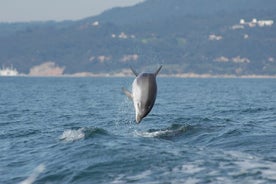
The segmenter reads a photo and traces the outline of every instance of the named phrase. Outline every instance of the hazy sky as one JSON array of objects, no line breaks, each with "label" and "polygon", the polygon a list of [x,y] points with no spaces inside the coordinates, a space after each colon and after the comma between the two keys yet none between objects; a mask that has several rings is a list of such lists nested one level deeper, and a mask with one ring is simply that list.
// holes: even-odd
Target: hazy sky
[{"label": "hazy sky", "polygon": [[12,22],[33,21],[58,20],[56,21],[65,20],[74,20],[83,18],[99,14],[103,11],[115,7],[129,6],[144,1],[142,0],[0,0],[0,22]]}]

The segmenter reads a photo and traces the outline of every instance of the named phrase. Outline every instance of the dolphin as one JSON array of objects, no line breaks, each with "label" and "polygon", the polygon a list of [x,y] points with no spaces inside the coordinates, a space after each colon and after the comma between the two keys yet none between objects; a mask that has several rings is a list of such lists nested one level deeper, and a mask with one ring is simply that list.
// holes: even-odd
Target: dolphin
[{"label": "dolphin", "polygon": [[142,119],[148,115],[154,105],[157,94],[157,88],[156,77],[160,70],[161,70],[162,66],[160,66],[156,71],[155,73],[137,73],[132,67],[131,69],[133,73],[134,73],[136,77],[133,82],[132,85],[132,93],[124,88],[123,87],[123,92],[125,93],[127,97],[132,100],[134,105],[136,116],[136,123],[140,123]]}]

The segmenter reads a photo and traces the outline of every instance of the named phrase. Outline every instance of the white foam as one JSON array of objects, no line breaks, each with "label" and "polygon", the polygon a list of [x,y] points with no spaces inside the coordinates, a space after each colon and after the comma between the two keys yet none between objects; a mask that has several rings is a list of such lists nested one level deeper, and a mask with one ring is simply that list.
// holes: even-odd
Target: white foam
[{"label": "white foam", "polygon": [[122,184],[126,183],[123,178],[126,176],[122,174],[119,175],[114,179],[115,180],[110,183],[112,184]]},{"label": "white foam", "polygon": [[272,180],[276,180],[276,163],[271,161],[265,160],[264,160],[261,158],[256,156],[252,156],[248,154],[241,154],[238,156],[240,156],[238,160],[234,163],[241,169],[237,172],[244,173],[253,173],[259,171],[260,171],[261,174],[263,178],[269,179]]},{"label": "white foam", "polygon": [[[144,171],[140,173],[139,173],[136,175],[130,176],[126,176],[121,174],[116,178],[115,179],[115,180],[110,183],[114,184],[122,184],[127,183],[128,180],[132,180],[137,181],[141,180],[145,178],[148,178],[152,173],[153,172],[149,170],[145,170],[147,171]],[[149,183],[158,183],[156,182],[146,182]]]},{"label": "white foam", "polygon": [[135,130],[135,135],[143,137],[158,137],[164,135],[165,135],[171,132],[170,130],[163,130],[151,132],[139,132]]},{"label": "white foam", "polygon": [[[234,176],[246,173],[249,174],[253,174],[259,172],[262,177],[266,179],[272,180],[276,180],[276,163],[272,161],[266,160],[265,160],[261,157],[254,155],[254,156],[247,153],[244,153],[236,151],[227,151],[229,152],[225,152],[227,156],[227,157],[231,157],[232,160],[235,165],[235,171],[228,173],[233,176]],[[257,183],[256,179],[254,183]],[[261,184],[264,181],[260,181]]]},{"label": "white foam", "polygon": [[[191,162],[193,163],[188,163],[181,166],[181,165],[175,167],[171,170],[164,173],[164,176],[170,176],[175,174],[180,175],[178,174],[182,175],[182,173],[185,174],[182,178],[176,178],[172,180],[170,180],[170,183],[175,184],[181,183],[186,184],[191,184],[204,183],[201,179],[194,176],[192,175],[195,175],[201,172],[206,168],[199,166],[199,163],[195,162]],[[188,177],[185,177],[185,175],[188,175]]]},{"label": "white foam", "polygon": [[85,137],[85,135],[83,131],[85,129],[81,128],[77,130],[65,130],[61,136],[60,135],[59,139],[70,142],[73,141],[75,141],[81,139]]},{"label": "white foam", "polygon": [[205,169],[197,165],[189,164],[184,164],[186,165],[182,165],[181,171],[188,174],[194,174],[199,172]]},{"label": "white foam", "polygon": [[[197,184],[202,182],[198,179],[190,177],[189,177],[184,181],[182,182],[185,184]],[[178,183],[178,181],[175,182]]]},{"label": "white foam", "polygon": [[140,180],[147,177],[151,175],[153,173],[149,170],[147,170],[143,172],[133,176],[129,176],[128,179],[135,180]]},{"label": "white foam", "polygon": [[36,179],[39,175],[40,174],[45,170],[45,165],[43,164],[41,164],[37,166],[28,178],[21,182],[19,183],[22,184],[32,184]]},{"label": "white foam", "polygon": [[[265,183],[266,180],[276,180],[276,163],[272,161],[264,160],[264,158],[246,153],[235,151],[225,151],[223,153],[225,160],[221,160],[218,167],[213,168],[208,166],[206,160],[201,159],[176,166],[169,172],[163,174],[166,175],[170,175],[173,173],[182,173],[186,175],[190,176],[188,180],[182,181],[181,182],[177,181],[176,183],[205,183],[200,176],[204,173],[208,174],[208,176],[215,178],[214,181],[216,183],[236,183],[231,179],[238,176],[243,175],[248,175],[240,181],[248,181],[248,183]],[[253,177],[257,173],[261,176],[260,180]],[[214,152],[214,157],[218,156],[218,158],[221,158],[221,152],[219,152],[217,156]],[[229,173],[225,177],[225,175],[221,176],[225,172]]]}]

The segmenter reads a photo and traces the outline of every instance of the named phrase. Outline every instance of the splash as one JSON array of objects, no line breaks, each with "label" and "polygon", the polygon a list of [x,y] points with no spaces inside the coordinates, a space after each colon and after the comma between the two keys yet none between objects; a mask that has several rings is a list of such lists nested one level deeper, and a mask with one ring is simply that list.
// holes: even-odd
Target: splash
[{"label": "splash", "polygon": [[185,125],[174,124],[169,127],[164,129],[151,129],[146,132],[140,132],[135,130],[135,133],[137,136],[146,137],[160,138],[165,139],[172,139],[179,136],[183,135],[188,130],[190,126],[186,125]]},{"label": "splash", "polygon": [[135,129],[135,134],[142,137],[162,137],[173,133],[172,131],[168,130],[157,130],[150,132],[152,131],[148,132],[139,132],[136,130]]},{"label": "splash", "polygon": [[85,138],[90,138],[94,137],[98,135],[109,135],[107,131],[101,128],[93,127],[87,127],[85,128],[73,129],[65,130],[59,138],[59,139],[64,141],[67,142],[71,142],[79,140]]},{"label": "splash", "polygon": [[75,141],[81,139],[85,137],[84,128],[81,128],[77,130],[65,130],[61,136],[58,138],[61,140],[65,140],[63,141],[70,142]]}]

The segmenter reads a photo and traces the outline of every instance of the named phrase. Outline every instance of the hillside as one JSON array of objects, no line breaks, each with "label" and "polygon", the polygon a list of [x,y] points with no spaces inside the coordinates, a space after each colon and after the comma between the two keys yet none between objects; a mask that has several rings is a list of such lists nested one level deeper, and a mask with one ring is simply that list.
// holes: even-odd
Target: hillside
[{"label": "hillside", "polygon": [[163,72],[168,74],[173,73],[223,74],[246,75],[276,75],[276,27],[275,23],[276,17],[276,4],[271,0],[250,0],[210,0],[206,1],[198,0],[149,0],[132,7],[120,8],[115,8],[105,12],[98,16],[92,17],[77,21],[57,22],[41,22],[6,24],[0,24],[0,65],[13,65],[20,73],[29,73],[32,67],[48,62],[52,62],[61,67],[66,74],[82,72],[92,72],[96,73],[107,72],[118,72],[130,66],[140,69],[161,64],[165,65]]}]

